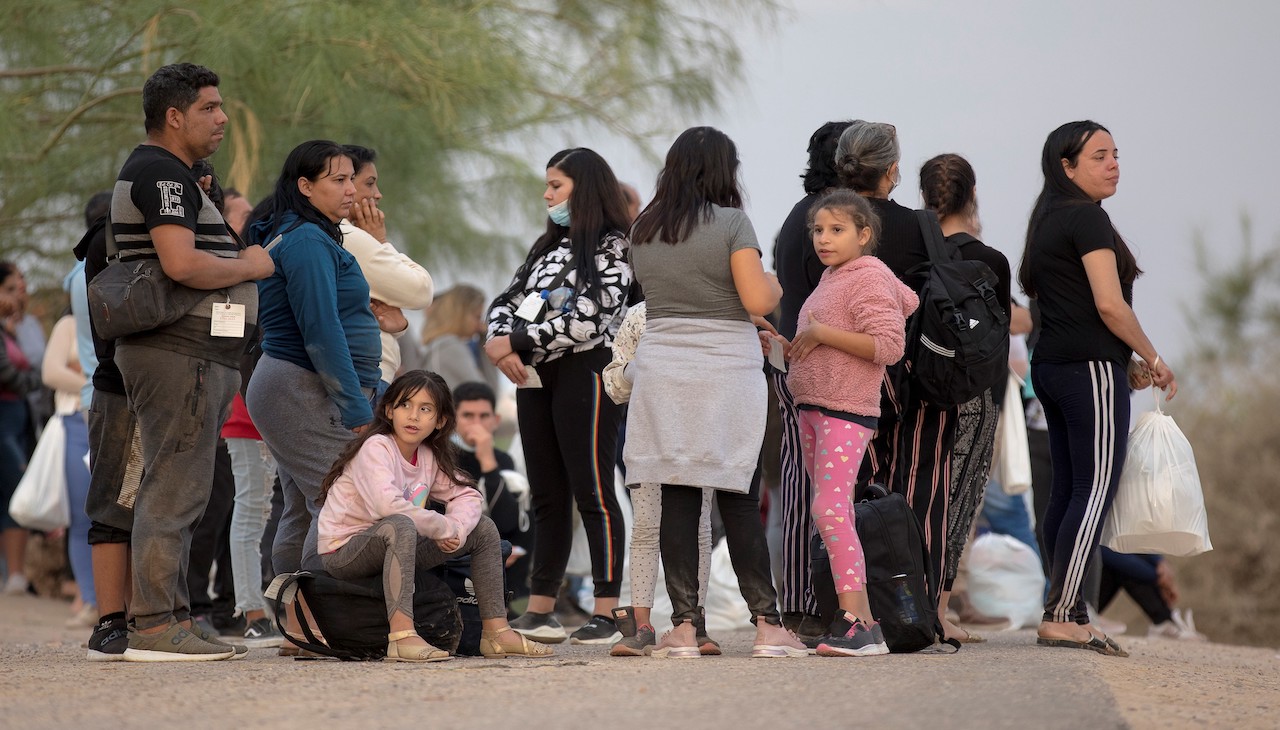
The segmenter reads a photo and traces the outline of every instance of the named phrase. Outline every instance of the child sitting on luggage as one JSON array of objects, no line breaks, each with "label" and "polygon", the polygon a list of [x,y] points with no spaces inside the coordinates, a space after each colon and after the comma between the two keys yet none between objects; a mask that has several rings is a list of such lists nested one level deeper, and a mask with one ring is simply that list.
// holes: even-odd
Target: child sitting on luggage
[{"label": "child sitting on luggage", "polygon": [[813,521],[828,551],[840,609],[827,635],[817,644],[819,656],[865,656],[889,653],[882,633],[872,615],[865,588],[866,571],[861,544],[854,526],[854,495],[859,467],[880,415],[880,392],[886,366],[899,360],[904,352],[905,320],[918,306],[917,298],[873,252],[880,222],[865,200],[851,191],[836,190],[822,197],[810,211],[809,222],[818,259],[828,267],[800,312],[797,334],[787,347],[789,363],[788,384],[799,410],[803,460],[814,485]]},{"label": "child sitting on luggage", "polygon": [[[450,659],[449,653],[430,645],[415,632],[412,613],[415,572],[437,566],[453,555],[471,554],[473,579],[482,622],[481,652],[485,656],[550,656],[552,651],[521,636],[508,626],[503,596],[503,563],[499,535],[493,522],[482,514],[482,497],[461,475],[450,439],[456,423],[451,395],[442,377],[416,369],[397,377],[379,401],[374,422],[348,446],[322,483],[318,524],[319,552],[325,571],[342,580],[382,574],[390,630],[386,657],[397,661],[430,662]],[[445,503],[444,515],[425,508],[428,500]]]}]

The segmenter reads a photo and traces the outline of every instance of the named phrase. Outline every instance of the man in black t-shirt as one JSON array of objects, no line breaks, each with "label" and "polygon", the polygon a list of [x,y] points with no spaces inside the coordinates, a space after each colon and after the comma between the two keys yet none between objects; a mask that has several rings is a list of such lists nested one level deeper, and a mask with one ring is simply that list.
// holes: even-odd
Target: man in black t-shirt
[{"label": "man in black t-shirt", "polygon": [[114,188],[111,207],[112,230],[123,261],[157,258],[165,274],[179,284],[210,294],[177,322],[116,340],[115,361],[121,373],[130,408],[136,416],[144,469],[135,500],[131,540],[134,622],[123,658],[128,661],[202,661],[231,658],[243,653],[192,626],[185,576],[193,528],[209,500],[218,433],[240,381],[238,362],[258,313],[255,280],[272,275],[275,266],[259,245],[241,249],[191,170],[193,163],[214,153],[222,141],[227,116],[223,111],[216,73],[186,62],[159,68],[144,84],[143,97],[147,141],[135,149],[125,163]]}]

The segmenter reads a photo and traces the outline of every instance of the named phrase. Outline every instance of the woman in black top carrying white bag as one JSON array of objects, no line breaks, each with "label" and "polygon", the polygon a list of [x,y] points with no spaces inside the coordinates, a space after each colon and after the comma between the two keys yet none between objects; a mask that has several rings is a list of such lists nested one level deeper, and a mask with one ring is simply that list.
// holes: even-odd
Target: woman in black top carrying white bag
[{"label": "woman in black top carrying white bag", "polygon": [[627,206],[618,182],[604,158],[584,147],[560,151],[546,164],[548,223],[506,290],[496,298],[490,309],[486,355],[517,387],[518,417],[534,513],[534,545],[528,613],[512,622],[513,628],[532,639],[554,644],[564,640],[565,632],[552,614],[572,544],[572,510],[576,502],[590,545],[595,601],[593,618],[573,635],[573,643],[608,644],[620,636],[609,614],[618,604],[624,559],[625,525],[613,486],[620,408],[605,395],[600,374],[611,359],[611,343],[621,323],[632,274],[627,258]]},{"label": "woman in black top carrying white bag", "polygon": [[1050,587],[1038,633],[1040,645],[1088,649],[1107,655],[1127,656],[1126,652],[1090,622],[1081,587],[1123,468],[1129,425],[1130,389],[1158,385],[1172,398],[1177,389],[1174,373],[1156,352],[1131,308],[1133,282],[1141,272],[1134,256],[1099,203],[1115,194],[1119,178],[1118,152],[1110,132],[1094,121],[1065,123],[1049,135],[1042,153],[1043,188],[1031,213],[1019,279],[1025,292],[1036,299],[1041,313],[1041,333],[1032,357],[1032,379],[1048,424],[1054,477],[1043,529],[1049,557]]}]

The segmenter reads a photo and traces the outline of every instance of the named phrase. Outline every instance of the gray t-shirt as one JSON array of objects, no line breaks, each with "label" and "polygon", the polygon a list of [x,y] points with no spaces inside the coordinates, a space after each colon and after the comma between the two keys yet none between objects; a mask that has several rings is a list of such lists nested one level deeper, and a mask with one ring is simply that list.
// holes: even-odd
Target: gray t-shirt
[{"label": "gray t-shirt", "polygon": [[712,219],[700,221],[684,240],[674,245],[658,240],[641,243],[633,242],[630,251],[632,269],[644,292],[648,320],[673,317],[745,321],[750,319],[735,288],[729,259],[734,252],[749,248],[759,252],[760,248],[753,226],[743,210],[712,205]]}]

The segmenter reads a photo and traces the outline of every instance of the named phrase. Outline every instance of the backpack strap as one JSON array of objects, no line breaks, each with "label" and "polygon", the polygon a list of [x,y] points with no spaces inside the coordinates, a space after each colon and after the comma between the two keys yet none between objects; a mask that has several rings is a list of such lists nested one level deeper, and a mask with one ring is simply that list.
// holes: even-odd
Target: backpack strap
[{"label": "backpack strap", "polygon": [[[265,597],[270,600],[277,631],[290,642],[301,648],[320,655],[333,657],[346,661],[358,660],[360,658],[350,651],[334,648],[322,643],[312,630],[307,619],[298,596],[302,579],[310,579],[314,576],[305,570],[292,573],[277,575],[265,592]],[[298,624],[301,626],[304,637],[297,637],[288,631],[285,624],[288,609],[286,604],[292,604]]]},{"label": "backpack strap", "polygon": [[956,260],[958,253],[954,248],[947,248],[936,214],[930,210],[916,210],[915,213],[928,251],[930,262],[936,264]]}]

